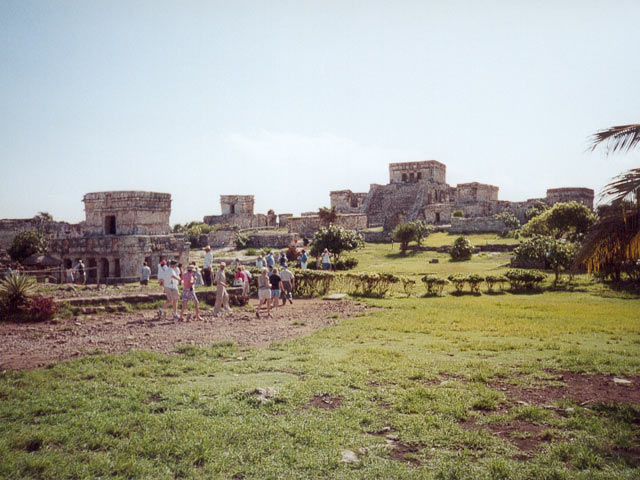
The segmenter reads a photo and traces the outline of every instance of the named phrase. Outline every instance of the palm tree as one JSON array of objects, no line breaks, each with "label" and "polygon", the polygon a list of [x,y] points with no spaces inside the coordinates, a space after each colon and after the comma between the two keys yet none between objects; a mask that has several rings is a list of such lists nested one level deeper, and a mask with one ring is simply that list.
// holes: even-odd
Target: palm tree
[{"label": "palm tree", "polygon": [[[640,168],[634,168],[615,177],[600,193],[600,198],[611,203],[601,208],[599,220],[588,232],[576,259],[577,264],[586,264],[589,273],[603,271],[612,275],[616,281],[620,280],[621,272],[624,267],[637,268],[640,255]],[[595,133],[591,138],[591,151],[603,144],[607,144],[607,151],[628,151],[640,147],[640,124],[613,127]]]}]

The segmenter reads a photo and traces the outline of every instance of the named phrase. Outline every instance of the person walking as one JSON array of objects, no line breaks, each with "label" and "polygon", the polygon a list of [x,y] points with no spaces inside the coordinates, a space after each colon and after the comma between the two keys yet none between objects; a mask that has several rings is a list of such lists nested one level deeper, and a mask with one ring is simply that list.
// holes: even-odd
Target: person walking
[{"label": "person walking", "polygon": [[183,322],[184,311],[189,301],[193,301],[197,320],[204,321],[199,312],[199,302],[196,295],[194,286],[196,282],[196,274],[194,265],[188,265],[188,266],[185,272],[182,276],[183,289],[182,294],[182,305],[179,320]]},{"label": "person walking", "polygon": [[[70,283],[73,284],[74,282],[74,270],[70,265],[69,268],[67,268],[65,272],[66,276],[66,283]],[[11,271],[11,266],[9,266],[9,271]]]},{"label": "person walking", "polygon": [[212,284],[212,273],[213,255],[211,251],[211,248],[208,244],[204,249],[205,253],[203,263],[203,278],[205,286],[210,287]]},{"label": "person walking", "polygon": [[300,264],[302,270],[306,270],[307,269],[307,265],[308,257],[304,248],[301,251],[301,254],[299,258]]},{"label": "person walking", "polygon": [[179,271],[177,268],[178,262],[174,260],[170,260],[170,266],[163,273],[162,277],[164,288],[164,292],[167,299],[165,303],[158,311],[158,319],[163,319],[163,309],[170,306],[172,308],[173,316],[173,320],[176,321],[179,319],[177,312],[177,305],[179,298],[178,286],[181,280]]},{"label": "person walking", "polygon": [[75,271],[75,276],[76,284],[81,285],[85,283],[85,267],[83,262],[82,259],[78,259],[78,261],[74,269]]},{"label": "person walking", "polygon": [[279,264],[282,269],[287,262],[287,259],[286,254],[283,250],[283,252],[281,252],[279,259]]},{"label": "person walking", "polygon": [[325,248],[322,253],[322,269],[325,270],[330,270],[331,268],[331,258],[329,252],[327,248]]},{"label": "person walking", "polygon": [[225,269],[226,265],[225,262],[221,262],[218,269],[215,274],[214,281],[217,287],[216,292],[216,300],[214,310],[214,317],[218,317],[220,310],[223,309],[227,312],[231,312],[232,310],[229,305],[229,297],[226,288],[227,287]]},{"label": "person walking", "polygon": [[270,269],[272,269],[275,263],[275,260],[273,255],[273,251],[270,251],[268,255],[266,257],[267,267]]},{"label": "person walking", "polygon": [[258,306],[256,310],[256,317],[260,319],[260,309],[263,303],[266,303],[267,312],[267,316],[271,318],[271,304],[270,306],[271,298],[271,292],[269,278],[267,275],[268,271],[266,267],[263,267],[260,276],[257,277],[258,291],[258,296],[259,302]]},{"label": "person walking", "polygon": [[280,296],[280,288],[281,278],[278,274],[278,269],[274,267],[269,277],[269,281],[271,286],[271,291],[272,307],[276,310],[278,307],[278,300]]},{"label": "person walking", "polygon": [[140,275],[140,285],[144,286],[148,286],[149,281],[151,274],[151,270],[146,260],[141,268]]},{"label": "person walking", "polygon": [[283,269],[280,273],[280,275],[282,286],[281,291],[282,305],[286,305],[287,298],[292,305],[292,297],[293,289],[295,285],[295,275],[288,269],[288,265],[285,263]]}]

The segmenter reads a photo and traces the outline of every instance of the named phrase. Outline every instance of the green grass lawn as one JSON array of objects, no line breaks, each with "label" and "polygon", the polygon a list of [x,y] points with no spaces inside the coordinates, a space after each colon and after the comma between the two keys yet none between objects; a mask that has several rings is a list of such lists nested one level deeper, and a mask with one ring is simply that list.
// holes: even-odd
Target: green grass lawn
[{"label": "green grass lawn", "polygon": [[[124,355],[93,355],[27,372],[0,373],[0,478],[299,479],[631,479],[640,478],[640,407],[623,404],[551,400],[542,404],[517,402],[494,382],[521,388],[537,388],[557,377],[557,371],[609,374],[624,377],[640,374],[640,298],[591,287],[583,291],[454,296],[366,300],[377,308],[365,316],[342,320],[307,337],[257,349],[241,348],[225,341],[206,348],[182,346],[173,357],[136,350]],[[429,253],[420,253],[411,258],[387,257],[383,246],[369,246],[358,253],[364,270],[381,264],[398,273],[427,272]],[[514,424],[538,429],[543,440],[534,450],[519,451],[514,440],[532,435],[525,427],[510,438],[491,433],[491,428]],[[441,261],[444,274],[457,267],[485,271],[501,268],[505,258],[478,258],[456,265]],[[356,463],[341,463],[344,449],[358,456]],[[262,402],[256,388],[273,388]]]},{"label": "green grass lawn", "polygon": [[[521,240],[512,238],[504,238],[492,233],[482,233],[480,234],[469,234],[465,235],[471,242],[475,246],[490,244],[519,244]],[[461,235],[442,232],[430,234],[422,243],[424,246],[439,247],[445,245],[452,245],[456,239]]]}]

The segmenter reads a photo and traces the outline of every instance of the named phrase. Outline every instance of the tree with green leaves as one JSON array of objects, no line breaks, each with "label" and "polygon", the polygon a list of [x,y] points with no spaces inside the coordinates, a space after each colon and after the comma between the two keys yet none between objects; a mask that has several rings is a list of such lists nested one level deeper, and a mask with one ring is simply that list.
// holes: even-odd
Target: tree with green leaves
[{"label": "tree with green leaves", "polygon": [[36,253],[45,253],[48,251],[50,239],[48,235],[42,232],[30,230],[21,230],[13,239],[7,251],[11,258],[16,261],[21,262],[28,257]]},{"label": "tree with green leaves", "polygon": [[467,237],[463,236],[459,236],[455,241],[450,252],[451,259],[455,261],[461,261],[470,260],[474,251],[474,247],[471,242]]},{"label": "tree with green leaves", "polygon": [[326,225],[329,225],[335,222],[338,218],[338,214],[335,206],[330,207],[332,208],[321,207],[318,212],[318,215],[323,223]]},{"label": "tree with green leaves", "polygon": [[578,241],[596,221],[597,217],[589,208],[578,202],[573,201],[565,203],[557,203],[552,207],[541,214],[533,218],[526,224],[522,227],[521,232],[523,236],[542,235],[546,235],[557,239],[564,238],[573,241]]},{"label": "tree with green leaves", "polygon": [[392,235],[393,240],[400,243],[400,248],[403,253],[408,249],[408,245],[411,241],[415,241],[420,245],[423,239],[433,232],[434,227],[430,225],[426,225],[424,222],[418,221],[413,221],[400,224],[393,230]]},{"label": "tree with green leaves", "polygon": [[346,229],[338,225],[332,224],[325,227],[321,227],[314,235],[312,242],[311,255],[318,257],[325,248],[334,256],[336,263],[343,252],[356,250],[364,246],[364,241],[361,235],[354,231]]},{"label": "tree with green leaves", "polygon": [[494,215],[494,219],[498,220],[503,222],[508,229],[513,230],[520,228],[520,222],[516,216],[510,211],[506,211],[498,214]]}]

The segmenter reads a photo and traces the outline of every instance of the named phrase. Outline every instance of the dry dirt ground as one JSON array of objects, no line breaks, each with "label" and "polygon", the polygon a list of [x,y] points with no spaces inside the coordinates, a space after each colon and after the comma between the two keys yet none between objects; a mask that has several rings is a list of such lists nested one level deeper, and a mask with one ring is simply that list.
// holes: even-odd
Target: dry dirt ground
[{"label": "dry dirt ground", "polygon": [[[212,311],[202,312],[205,322],[196,321],[191,303],[189,311],[189,322],[174,322],[169,312],[165,312],[164,320],[157,320],[155,309],[130,313],[117,313],[93,315],[56,320],[39,324],[0,322],[0,369],[27,369],[45,366],[50,363],[82,355],[97,350],[107,353],[119,353],[134,349],[148,350],[166,353],[174,353],[177,345],[205,345],[224,340],[230,340],[241,345],[260,346],[273,342],[306,335],[323,326],[335,324],[338,319],[359,315],[365,312],[368,307],[347,300],[333,301],[317,299],[301,299],[277,309],[269,319],[264,313],[258,320],[254,312],[246,309],[234,308],[232,313],[226,314],[220,318],[214,318]],[[250,302],[255,306],[256,299]]]}]

